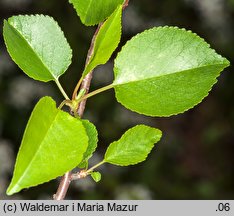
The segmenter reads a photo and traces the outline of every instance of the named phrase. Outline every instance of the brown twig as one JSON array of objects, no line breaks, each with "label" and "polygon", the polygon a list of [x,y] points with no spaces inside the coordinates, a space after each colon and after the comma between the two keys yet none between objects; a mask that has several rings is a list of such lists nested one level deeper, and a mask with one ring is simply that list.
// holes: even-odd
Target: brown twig
[{"label": "brown twig", "polygon": [[[63,176],[61,180],[58,188],[56,194],[54,194],[53,199],[56,200],[62,200],[64,199],[66,195],[71,182],[73,180],[73,176],[71,171],[69,172],[68,172]],[[94,46],[95,40],[100,29],[102,25],[102,23],[100,23],[97,28],[93,36],[89,50],[87,55],[85,67],[88,64],[94,51]],[[93,70],[87,75],[86,75],[81,84],[80,90],[81,89],[85,89],[86,95],[89,91],[90,85],[91,83]],[[81,118],[82,117],[85,109],[86,104],[86,100],[82,100],[79,106],[78,110],[78,114]],[[125,0],[124,4],[123,5],[123,10],[128,6],[129,0]],[[77,93],[78,89],[76,87],[75,90],[73,94],[73,96]]]},{"label": "brown twig", "polygon": [[[103,23],[100,23],[97,28],[93,36],[90,47],[88,51],[88,53],[86,59],[85,67],[86,67],[91,59],[92,55],[94,51],[94,48],[95,40],[100,29]],[[81,86],[81,90],[82,88],[86,90],[86,93],[88,93],[92,77],[92,72],[94,71],[91,71],[82,81]],[[76,86],[73,93],[72,99],[75,99],[76,96],[80,86],[80,81],[79,81]],[[83,115],[84,110],[84,108],[82,112],[80,111]],[[85,103],[82,105],[85,106]],[[80,115],[79,112],[78,114]]]},{"label": "brown twig", "polygon": [[56,194],[53,195],[53,199],[56,200],[63,200],[65,197],[67,192],[72,179],[72,174],[71,172],[67,172],[62,178],[61,180],[58,188]]},{"label": "brown twig", "polygon": [[[71,172],[67,172],[62,178],[56,193],[53,197],[54,200],[63,200],[65,197],[68,190],[70,184],[72,180],[72,174]],[[89,48],[86,60],[86,62],[85,67],[89,62],[90,60],[94,50],[94,43],[98,33],[102,24],[102,23],[98,25],[97,29],[94,34],[91,43],[90,48]],[[85,89],[86,94],[87,94],[89,90],[92,77],[92,70],[83,80],[81,85],[81,89]],[[82,100],[80,104],[78,110],[78,114],[81,118],[83,115],[86,103],[86,100]],[[77,93],[78,89],[76,87],[73,95]]]},{"label": "brown twig", "polygon": [[[62,178],[56,193],[53,197],[54,200],[63,200],[65,197],[68,190],[70,184],[72,180],[72,174],[71,172],[67,172]],[[97,35],[102,24],[99,24],[95,33],[93,36],[89,50],[87,55],[86,62],[85,66],[86,65],[89,63],[91,57],[94,50],[94,43]],[[81,85],[81,89],[82,88],[86,90],[86,93],[88,93],[92,77],[92,70],[83,80]],[[84,100],[79,104],[78,114],[81,118],[83,115],[86,103],[86,100]],[[74,91],[74,92],[78,90],[78,89]],[[74,93],[73,94],[74,96]]]},{"label": "brown twig", "polygon": [[[95,40],[100,29],[103,23],[100,23],[97,28],[91,42],[90,48],[88,52],[88,53],[86,60],[86,64],[84,65],[88,65],[88,64],[94,51],[94,46]],[[85,93],[86,95],[89,91],[90,86],[92,78],[93,71],[90,72],[90,73],[86,75],[81,84],[81,89],[85,89]],[[83,114],[86,104],[86,100],[82,100],[80,104],[79,105],[78,114],[81,118]]]},{"label": "brown twig", "polygon": [[125,0],[124,4],[123,5],[123,10],[128,6],[129,2],[129,0]]}]

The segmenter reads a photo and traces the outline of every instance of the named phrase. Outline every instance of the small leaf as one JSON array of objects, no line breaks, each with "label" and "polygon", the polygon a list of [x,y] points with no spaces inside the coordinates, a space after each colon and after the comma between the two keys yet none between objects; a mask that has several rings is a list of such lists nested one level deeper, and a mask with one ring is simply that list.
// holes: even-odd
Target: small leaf
[{"label": "small leaf", "polygon": [[91,176],[95,182],[99,182],[101,179],[101,173],[99,172],[93,172],[92,171]]},{"label": "small leaf", "polygon": [[109,59],[114,51],[117,47],[120,41],[121,35],[121,22],[122,10],[122,6],[121,4],[105,22],[101,27],[97,35],[96,39],[94,43],[94,50],[88,65],[87,65],[83,74],[84,77],[86,75],[97,66],[101,64],[105,64]]},{"label": "small leaf", "polygon": [[105,154],[104,161],[113,164],[123,166],[133,165],[141,162],[144,161],[152,149],[155,143],[157,143],[160,139],[162,135],[162,133],[160,130],[143,125],[138,125],[125,132],[124,134],[119,140],[112,143],[110,145],[107,150]]},{"label": "small leaf", "polygon": [[98,133],[96,129],[95,125],[94,125],[90,122],[87,120],[82,120],[83,126],[85,127],[88,138],[89,138],[88,145],[86,152],[84,153],[82,162],[78,165],[79,168],[83,168],[87,166],[88,165],[88,161],[92,156],[93,152],[96,150],[98,139]]},{"label": "small leaf", "polygon": [[115,75],[114,86],[117,100],[128,109],[135,111],[139,113],[151,116],[169,116],[175,114],[181,113],[193,107],[202,101],[203,98],[207,96],[212,87],[216,82],[221,71],[229,65],[229,61],[217,54],[209,46],[205,41],[190,31],[186,31],[175,27],[158,27],[146,31],[134,37],[126,44],[118,55],[115,61]]},{"label": "small leaf", "polygon": [[28,122],[16,160],[15,168],[13,178],[6,194],[11,195],[18,192],[22,189],[34,186],[51,180],[61,175],[77,166],[83,158],[83,155],[87,148],[88,144],[88,138],[84,127],[81,121],[56,108],[55,103],[50,97],[43,97],[37,104],[34,109]]},{"label": "small leaf", "polygon": [[72,51],[63,33],[57,23],[53,18],[46,16],[42,15],[28,16],[29,15],[24,16],[20,15],[21,16],[14,16],[4,21],[4,25],[3,32],[5,42],[9,53],[11,57],[20,68],[30,77],[36,80],[44,81],[45,82],[58,79],[67,69],[71,62]]},{"label": "small leaf", "polygon": [[83,24],[88,25],[86,26],[95,25],[103,21],[108,17],[111,15],[118,5],[123,3],[124,0],[76,0],[69,0],[70,3],[73,4],[74,7]]}]

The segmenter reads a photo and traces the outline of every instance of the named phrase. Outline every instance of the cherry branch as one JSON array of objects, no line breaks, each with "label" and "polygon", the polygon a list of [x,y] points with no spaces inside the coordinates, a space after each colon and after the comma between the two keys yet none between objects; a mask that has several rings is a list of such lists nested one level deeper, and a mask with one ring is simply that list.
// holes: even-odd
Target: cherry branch
[{"label": "cherry branch", "polygon": [[[56,200],[63,200],[65,197],[67,193],[69,187],[72,180],[72,172],[70,171],[66,173],[65,174],[61,180],[58,188],[56,194],[54,194],[53,199]],[[101,26],[102,26],[102,23],[98,25],[97,29],[94,34],[91,43],[90,48],[89,48],[86,60],[86,62],[85,67],[89,62],[90,60],[94,50],[94,43]],[[86,94],[88,93],[90,86],[92,78],[92,75],[93,71],[91,71],[83,80],[81,84],[81,89],[85,89]],[[87,100],[82,100],[79,106],[78,110],[78,114],[81,118],[82,117],[85,109],[86,101]],[[79,83],[78,83],[73,93],[73,96],[78,93],[77,92],[79,87]]]},{"label": "cherry branch", "polygon": [[[72,180],[74,180],[74,177],[71,171],[65,173],[61,180],[58,188],[56,194],[53,195],[53,199],[56,200],[63,200],[65,197],[67,193],[69,187]],[[87,55],[85,67],[88,64],[94,51],[94,45],[96,38],[103,23],[100,23],[97,28],[93,36],[89,50]],[[92,75],[93,71],[90,72],[90,73],[86,75],[84,79],[82,81],[80,89],[85,89],[86,94],[88,94],[92,78]],[[85,109],[86,103],[86,99],[83,99],[79,105],[78,112],[78,114],[81,118],[82,117]],[[77,94],[79,87],[79,81],[73,93],[73,97]],[[128,6],[129,0],[125,0],[124,4],[123,5],[123,10]]]}]

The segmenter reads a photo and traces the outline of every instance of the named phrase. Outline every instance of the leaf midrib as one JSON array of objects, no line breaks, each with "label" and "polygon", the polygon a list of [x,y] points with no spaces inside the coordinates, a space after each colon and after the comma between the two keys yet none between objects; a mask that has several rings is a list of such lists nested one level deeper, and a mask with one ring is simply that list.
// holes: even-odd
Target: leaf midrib
[{"label": "leaf midrib", "polygon": [[[45,133],[45,135],[44,135],[40,145],[39,146],[35,152],[32,157],[32,161],[31,159],[30,162],[25,170],[19,179],[16,184],[19,185],[22,180],[27,173],[33,162],[38,154],[39,151],[44,144],[45,137],[46,137],[50,130],[52,126],[56,120],[59,114],[59,110],[57,110],[57,112],[50,124],[50,128],[49,126],[47,130]],[[23,144],[24,140],[24,138],[22,141]]]},{"label": "leaf midrib", "polygon": [[93,2],[93,0],[90,0],[89,3],[89,4],[86,11],[85,12],[85,23],[87,23],[87,15],[90,9],[90,7]]},{"label": "leaf midrib", "polygon": [[22,33],[10,23],[7,21],[6,21],[13,30],[19,35],[21,39],[25,41],[31,51],[33,51],[34,54],[44,67],[49,73],[50,74],[51,74],[54,79],[58,79],[58,77],[55,77],[51,72],[48,67],[42,60],[40,57],[35,51],[32,47],[30,43],[28,42],[24,36],[25,35],[20,34]]},{"label": "leaf midrib", "polygon": [[[118,15],[120,13],[116,13],[116,14],[113,18],[110,24],[108,29],[107,29],[106,33],[100,43],[99,47],[98,45],[97,47],[96,44],[98,38],[96,38],[94,48],[94,50],[98,51],[101,46],[102,46],[103,42],[106,37],[106,34],[108,34],[110,32],[110,28],[115,20],[115,19]],[[93,60],[97,53],[98,52],[94,52],[93,55],[93,57],[91,61]],[[115,11],[112,13],[116,12],[118,12],[119,8],[118,6]],[[105,22],[101,28],[104,28],[106,23]],[[114,14],[110,15],[112,16]]]},{"label": "leaf midrib", "polygon": [[[88,65],[86,66],[84,75],[88,74],[92,69],[94,69],[95,66],[93,66],[95,59],[95,58],[97,55],[98,51],[99,51],[101,46],[102,46],[104,39],[105,41],[106,35],[107,34],[108,34],[110,30],[110,28],[118,14],[117,12],[113,19],[109,26],[109,27],[106,32],[104,36],[100,42],[98,47],[97,45],[97,41],[98,37],[95,39],[94,46],[94,52],[92,54]],[[100,30],[104,28],[106,24],[106,21],[102,26]],[[99,61],[96,61],[101,64],[103,63],[103,60]],[[88,70],[86,70],[89,66],[91,69],[90,71],[90,68],[88,72]],[[115,11],[113,13],[118,10],[118,6]],[[121,35],[121,31],[120,29],[120,33]],[[113,15],[112,13],[111,16]],[[119,44],[119,41],[118,42]]]},{"label": "leaf midrib", "polygon": [[218,64],[206,65],[199,67],[189,69],[185,70],[176,71],[172,73],[159,75],[160,76],[153,76],[148,78],[135,80],[127,82],[119,83],[115,83],[115,80],[112,85],[114,86],[118,86],[127,84],[134,83],[136,82],[149,80],[154,79],[158,79],[162,77],[167,76],[173,75],[178,73],[191,72],[193,70],[200,69],[212,66],[222,66],[223,64],[224,68],[228,66],[230,64],[226,63],[220,63]]}]

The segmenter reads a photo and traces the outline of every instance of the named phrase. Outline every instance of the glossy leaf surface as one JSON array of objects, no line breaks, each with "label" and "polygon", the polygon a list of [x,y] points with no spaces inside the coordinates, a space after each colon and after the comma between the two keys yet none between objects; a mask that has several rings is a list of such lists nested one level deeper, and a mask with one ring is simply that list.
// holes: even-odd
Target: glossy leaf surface
[{"label": "glossy leaf surface", "polygon": [[72,51],[63,33],[57,23],[54,19],[48,16],[41,15],[37,15],[25,16],[19,15],[21,16],[14,16],[4,21],[4,25],[3,32],[5,42],[9,53],[11,57],[20,68],[30,77],[34,79],[46,82],[52,80],[58,79],[67,69],[71,62]]},{"label": "glossy leaf surface", "polygon": [[122,6],[121,4],[105,22],[101,27],[97,35],[96,39],[94,43],[94,50],[89,62],[89,63],[85,69],[83,76],[87,75],[87,74],[97,66],[101,64],[105,64],[109,59],[114,51],[117,47],[120,41],[121,35],[121,24],[122,10]]},{"label": "glossy leaf surface", "polygon": [[112,14],[119,4],[122,4],[124,0],[76,0],[69,0],[70,3],[72,3],[75,9],[83,24],[87,25],[88,26],[97,24],[103,21]]},{"label": "glossy leaf surface", "polygon": [[16,160],[13,178],[6,194],[10,195],[18,192],[22,189],[34,186],[51,180],[59,176],[72,169],[80,163],[83,158],[83,155],[87,148],[88,144],[88,138],[84,127],[81,121],[60,110],[56,108],[55,102],[49,97],[43,97],[37,104],[34,109],[28,122]]},{"label": "glossy leaf surface", "polygon": [[194,33],[173,27],[158,27],[146,31],[132,38],[122,49],[116,58],[114,70],[115,74],[114,86],[117,100],[127,108],[142,114],[153,116],[169,116],[175,114],[181,113],[193,107],[197,104],[201,102],[203,98],[207,96],[212,87],[216,82],[216,80],[222,70],[229,65],[229,61],[222,57],[212,50],[206,42]]},{"label": "glossy leaf surface", "polygon": [[133,165],[141,162],[144,161],[152,149],[155,143],[157,143],[160,139],[162,135],[162,133],[160,130],[143,125],[138,125],[134,127],[125,132],[121,138],[117,141],[111,143],[107,150],[105,154],[104,161],[113,164],[123,166]]}]

